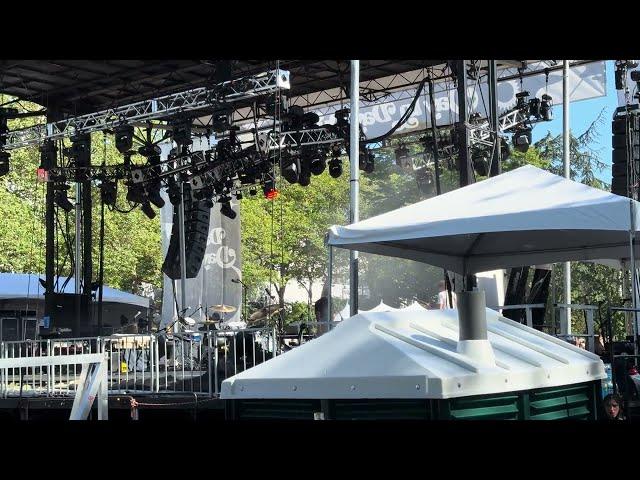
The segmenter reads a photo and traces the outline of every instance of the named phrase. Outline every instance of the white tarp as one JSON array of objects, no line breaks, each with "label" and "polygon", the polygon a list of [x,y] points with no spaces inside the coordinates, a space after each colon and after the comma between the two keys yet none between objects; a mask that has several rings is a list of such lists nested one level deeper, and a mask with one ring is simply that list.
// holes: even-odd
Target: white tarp
[{"label": "white tarp", "polygon": [[488,340],[495,354],[495,365],[479,364],[475,359],[457,351],[459,324],[456,310],[403,310],[387,312],[365,312],[350,318],[331,331],[294,349],[227,379],[222,384],[221,399],[266,398],[450,398],[543,388],[598,380],[606,377],[603,364],[598,356],[559,339],[500,316],[497,312],[487,309]]},{"label": "white tarp", "polygon": [[[38,280],[45,277],[34,274],[12,273],[0,273],[0,300],[11,299],[24,299],[28,298],[33,299],[44,300],[44,289]],[[105,286],[103,289],[103,302],[108,302],[133,305],[149,308],[149,299],[147,298],[118,290]],[[74,279],[70,278],[64,289],[64,293],[74,293],[75,289]],[[58,283],[60,287],[64,284],[67,279],[66,277],[60,277]]]},{"label": "white tarp", "polygon": [[494,269],[554,262],[611,258],[622,259],[629,258],[629,233],[632,208],[636,231],[639,224],[638,202],[581,184],[528,165],[472,185],[347,226],[333,226],[329,231],[328,244],[370,253],[413,259],[462,274],[468,274]]}]

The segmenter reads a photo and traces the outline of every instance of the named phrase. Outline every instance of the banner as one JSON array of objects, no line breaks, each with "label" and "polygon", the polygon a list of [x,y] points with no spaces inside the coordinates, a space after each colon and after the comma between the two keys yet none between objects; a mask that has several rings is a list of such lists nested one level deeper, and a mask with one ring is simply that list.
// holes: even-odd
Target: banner
[{"label": "banner", "polygon": [[[554,103],[562,109],[562,70],[549,72],[548,84],[544,73],[523,78],[521,86],[520,79],[502,80],[497,82],[498,114],[503,113],[516,105],[516,94],[522,91],[528,91],[531,97],[540,97],[545,93],[551,96]],[[371,106],[361,100],[359,119],[368,138],[377,137],[389,131],[407,110],[416,93],[416,88],[394,93],[394,101],[385,102],[382,100]],[[605,61],[597,61],[587,64],[571,67],[570,72],[570,101],[578,101],[606,95]],[[434,95],[436,113],[436,126],[454,125],[457,120],[458,110],[457,91],[452,81]],[[431,126],[428,88],[426,84],[414,110],[405,124],[396,130],[395,136],[413,131],[423,130]],[[488,86],[486,80],[475,85],[470,80],[467,92],[470,112],[477,112],[486,119],[489,106]],[[342,105],[336,105],[315,110],[320,117],[320,124],[335,124],[334,112],[349,105],[348,100]]]},{"label": "banner", "polygon": [[[231,205],[237,216],[233,221],[220,213],[220,205],[215,203],[210,212],[210,222],[206,250],[200,270],[195,278],[186,279],[186,307],[190,307],[184,315],[193,317],[197,321],[204,320],[207,308],[210,317],[213,313],[210,306],[223,304],[236,308],[235,312],[224,314],[223,320],[233,326],[240,326],[242,299],[241,285],[230,281],[241,277],[240,222],[240,213],[239,202],[232,200]],[[176,314],[176,300],[179,309],[181,305],[181,280],[173,281],[163,274],[163,301],[161,326],[164,327],[172,322]],[[172,229],[173,207],[163,189],[165,205],[161,210],[161,227],[163,259],[168,249]],[[171,145],[162,145],[162,159],[166,160]],[[197,151],[203,148],[194,140],[193,151]]]}]

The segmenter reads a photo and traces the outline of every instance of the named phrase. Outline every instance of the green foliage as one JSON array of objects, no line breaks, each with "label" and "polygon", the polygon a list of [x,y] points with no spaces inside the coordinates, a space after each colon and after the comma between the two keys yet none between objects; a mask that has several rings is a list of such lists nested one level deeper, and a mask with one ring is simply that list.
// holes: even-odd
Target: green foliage
[{"label": "green foliage", "polygon": [[[0,216],[3,220],[3,226],[0,230],[0,272],[32,272],[44,274],[45,266],[45,184],[37,181],[36,171],[40,163],[38,147],[28,147],[11,151],[10,173],[0,179]],[[142,281],[161,286],[161,250],[159,216],[150,221],[138,208],[125,214],[105,209],[105,283],[113,287],[129,291],[137,291]],[[104,144],[105,134],[96,133],[92,135],[92,161],[95,166],[104,160],[108,164],[122,163],[122,158],[110,141]],[[95,280],[98,274],[100,211],[100,197],[96,182],[92,187],[93,211],[92,235],[94,239],[92,253]],[[57,215],[59,224],[71,233],[66,241],[72,249],[74,244],[75,218],[73,212],[66,214],[60,208]],[[29,118],[11,121],[10,128],[17,128],[43,122],[44,118]],[[126,188],[119,182],[118,205],[124,209],[129,209],[126,199]],[[66,253],[65,240],[59,233],[57,239],[58,257],[62,260]],[[70,261],[66,261],[59,273],[68,277],[72,272],[73,267]],[[69,197],[73,196],[73,188],[67,192]],[[36,107],[26,104],[25,108],[36,109]]]}]

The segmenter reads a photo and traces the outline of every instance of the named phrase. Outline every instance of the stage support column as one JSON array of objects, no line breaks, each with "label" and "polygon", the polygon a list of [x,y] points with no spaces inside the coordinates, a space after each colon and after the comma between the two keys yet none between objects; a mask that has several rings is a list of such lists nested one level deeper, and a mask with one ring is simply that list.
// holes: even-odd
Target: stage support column
[{"label": "stage support column", "polygon": [[[359,221],[359,116],[359,60],[351,60],[350,108],[351,106],[350,118],[350,225]],[[352,317],[358,313],[358,251],[350,250],[350,312]]]}]

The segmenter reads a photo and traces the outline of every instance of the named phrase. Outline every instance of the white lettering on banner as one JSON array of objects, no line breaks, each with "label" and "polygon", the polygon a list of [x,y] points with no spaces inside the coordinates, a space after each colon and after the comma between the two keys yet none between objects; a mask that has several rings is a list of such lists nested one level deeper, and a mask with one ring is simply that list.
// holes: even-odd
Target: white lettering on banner
[{"label": "white lettering on banner", "polygon": [[207,245],[213,244],[218,245],[222,244],[222,240],[227,237],[226,231],[222,228],[212,228],[209,233],[207,241]]}]

